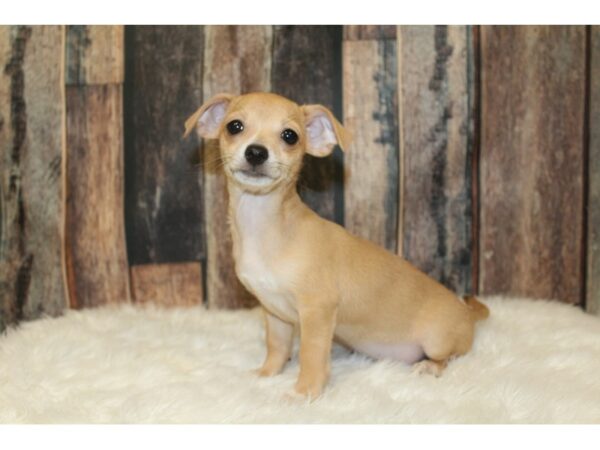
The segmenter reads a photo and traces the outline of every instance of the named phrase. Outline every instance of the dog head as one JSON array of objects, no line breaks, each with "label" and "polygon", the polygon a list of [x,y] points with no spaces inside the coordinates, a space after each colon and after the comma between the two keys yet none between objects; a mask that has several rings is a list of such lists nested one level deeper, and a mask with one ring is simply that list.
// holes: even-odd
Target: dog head
[{"label": "dog head", "polygon": [[350,138],[349,134],[328,109],[320,105],[299,105],[281,96],[269,93],[252,93],[238,96],[223,94],[216,95],[199,108],[186,122],[186,136],[195,128],[201,137],[208,139],[218,139],[224,170],[229,180],[247,191],[257,194],[267,193],[278,187],[288,185],[296,182],[305,152],[319,158],[329,155],[337,143],[343,150],[347,148]]}]

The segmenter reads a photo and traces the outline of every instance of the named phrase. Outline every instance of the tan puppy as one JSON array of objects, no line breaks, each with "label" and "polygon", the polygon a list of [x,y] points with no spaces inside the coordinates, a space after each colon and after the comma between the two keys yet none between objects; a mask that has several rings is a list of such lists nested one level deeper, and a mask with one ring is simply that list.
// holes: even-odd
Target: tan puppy
[{"label": "tan puppy", "polygon": [[186,123],[186,135],[196,128],[200,136],[209,139],[219,139],[221,155],[228,182],[230,220],[236,272],[245,287],[257,297],[265,310],[267,355],[259,374],[266,377],[278,374],[290,358],[294,326],[300,324],[300,373],[295,388],[298,393],[314,398],[322,392],[328,378],[332,340],[376,358],[389,358],[416,365],[416,369],[439,375],[449,359],[465,353],[472,347],[475,321],[487,317],[488,309],[472,297],[464,301],[401,258],[368,241],[352,235],[338,225],[320,217],[302,202],[296,190],[296,183],[305,152],[320,157],[329,155],[336,144],[346,150],[350,135],[325,107],[318,105],[299,105],[282,97],[267,93],[254,93],[240,96],[221,94],[207,101]]}]

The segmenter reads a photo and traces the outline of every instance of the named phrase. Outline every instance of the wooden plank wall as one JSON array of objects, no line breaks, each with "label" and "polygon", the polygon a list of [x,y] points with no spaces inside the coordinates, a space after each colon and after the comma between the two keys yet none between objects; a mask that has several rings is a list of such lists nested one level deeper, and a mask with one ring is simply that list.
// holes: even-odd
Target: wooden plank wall
[{"label": "wooden plank wall", "polygon": [[123,26],[67,26],[67,33],[66,86],[67,141],[65,257],[70,305],[73,309],[116,302],[128,302],[130,297],[127,256],[125,243],[123,202],[124,190],[123,145],[123,110],[122,87],[124,79]]},{"label": "wooden plank wall", "polygon": [[592,26],[589,30],[588,50],[589,64],[588,72],[589,78],[589,106],[588,124],[589,136],[589,167],[588,171],[589,191],[587,200],[588,212],[587,231],[588,235],[587,264],[587,287],[586,308],[590,312],[600,316],[600,26]]},{"label": "wooden plank wall", "polygon": [[298,190],[305,201],[321,215],[401,255],[455,291],[551,298],[587,306],[590,312],[600,313],[600,142],[600,32],[598,27],[386,26],[0,26],[0,150],[3,158],[0,170],[0,329],[19,320],[60,313],[67,307],[85,307],[121,301],[234,308],[257,304],[236,279],[231,254],[225,185],[215,144],[182,137],[183,122],[203,101],[220,92],[275,91],[301,103],[323,103],[355,134],[351,149],[323,159],[307,157]]},{"label": "wooden plank wall", "polygon": [[0,331],[19,320],[59,314],[67,307],[62,266],[63,187],[62,178],[65,145],[64,126],[65,109],[64,72],[65,29],[61,26],[1,26],[0,31],[0,188]]},{"label": "wooden plank wall", "polygon": [[[205,255],[204,233],[203,229],[202,174],[200,167],[199,141],[193,136],[185,141],[182,137],[182,124],[202,102],[204,29],[197,26],[127,26],[127,82],[125,86],[126,162],[126,217],[127,241],[134,300],[140,302],[152,301],[165,304],[203,303],[201,262]],[[189,280],[193,288],[181,290],[171,285],[165,273],[172,274],[172,279]],[[193,295],[193,300],[179,297]]]},{"label": "wooden plank wall", "polygon": [[555,298],[576,304],[583,302],[583,262],[584,136],[585,86],[586,82],[585,57],[585,28],[580,26],[493,27],[484,26],[481,35],[482,69],[482,92],[481,165],[480,292],[484,294],[508,294],[542,298]]}]

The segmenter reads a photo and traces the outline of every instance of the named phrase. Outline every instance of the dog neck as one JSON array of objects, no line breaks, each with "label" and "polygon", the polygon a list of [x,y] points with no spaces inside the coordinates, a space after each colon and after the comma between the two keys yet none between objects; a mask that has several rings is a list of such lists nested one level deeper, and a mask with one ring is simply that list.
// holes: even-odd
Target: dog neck
[{"label": "dog neck", "polygon": [[229,197],[229,217],[234,247],[234,251],[242,246],[246,246],[252,244],[261,245],[267,242],[273,243],[291,234],[301,211],[306,208],[295,189],[295,185],[277,189],[266,194],[255,194],[245,191],[230,181],[228,185]]}]

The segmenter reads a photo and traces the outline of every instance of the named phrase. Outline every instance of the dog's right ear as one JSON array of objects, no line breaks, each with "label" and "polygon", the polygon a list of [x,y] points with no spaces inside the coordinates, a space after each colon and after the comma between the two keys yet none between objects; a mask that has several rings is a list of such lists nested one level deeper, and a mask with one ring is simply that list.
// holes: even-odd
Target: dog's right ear
[{"label": "dog's right ear", "polygon": [[228,107],[234,96],[230,94],[222,93],[216,95],[203,104],[195,113],[186,120],[184,137],[188,136],[192,130],[197,129],[198,134],[203,138],[214,139],[218,137],[220,126],[225,116]]}]

